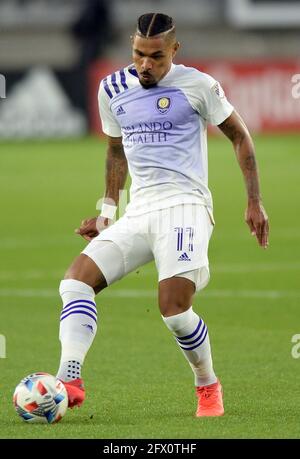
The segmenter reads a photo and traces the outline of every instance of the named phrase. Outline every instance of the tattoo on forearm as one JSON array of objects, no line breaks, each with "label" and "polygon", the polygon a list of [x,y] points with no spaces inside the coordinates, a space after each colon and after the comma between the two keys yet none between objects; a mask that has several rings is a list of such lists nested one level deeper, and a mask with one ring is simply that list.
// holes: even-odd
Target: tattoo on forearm
[{"label": "tattoo on forearm", "polygon": [[245,137],[245,133],[240,129],[238,128],[236,124],[229,121],[230,120],[226,120],[221,124],[220,123],[219,127],[226,136],[234,143],[239,142]]},{"label": "tattoo on forearm", "polygon": [[238,114],[235,114],[219,125],[219,127],[222,131],[232,142],[242,171],[244,176],[248,198],[253,199],[260,199],[259,182],[253,142],[243,121]]},{"label": "tattoo on forearm", "polygon": [[245,158],[244,163],[247,170],[252,171],[256,170],[256,163],[255,156],[252,154]]},{"label": "tattoo on forearm", "polygon": [[109,153],[112,153],[114,155],[118,155],[123,156],[124,154],[123,146],[118,143],[114,144],[112,142],[109,146]]},{"label": "tattoo on forearm", "polygon": [[252,176],[247,178],[246,179],[246,185],[248,197],[250,199],[260,199],[259,185],[257,180],[257,176]]},{"label": "tattoo on forearm", "polygon": [[118,143],[113,143],[111,142],[108,147],[106,163],[106,197],[110,197],[114,200],[117,205],[119,196],[119,190],[123,189],[126,181],[128,167],[122,144]]}]

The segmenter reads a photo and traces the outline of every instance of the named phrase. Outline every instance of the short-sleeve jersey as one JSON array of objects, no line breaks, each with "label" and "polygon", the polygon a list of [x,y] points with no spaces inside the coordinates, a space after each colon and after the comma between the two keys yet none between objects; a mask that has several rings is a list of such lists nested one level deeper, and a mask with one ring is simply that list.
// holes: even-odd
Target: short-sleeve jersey
[{"label": "short-sleeve jersey", "polygon": [[232,114],[233,108],[226,98],[220,84],[209,75],[183,65],[173,64],[164,78],[154,87],[146,89],[140,85],[137,73],[133,64],[108,76],[101,81],[98,95],[100,115],[104,133],[112,137],[121,137],[131,178],[130,201],[126,209],[128,215],[134,215],[182,203],[203,203],[212,211],[212,198],[208,186],[207,141],[207,124],[218,125]]}]

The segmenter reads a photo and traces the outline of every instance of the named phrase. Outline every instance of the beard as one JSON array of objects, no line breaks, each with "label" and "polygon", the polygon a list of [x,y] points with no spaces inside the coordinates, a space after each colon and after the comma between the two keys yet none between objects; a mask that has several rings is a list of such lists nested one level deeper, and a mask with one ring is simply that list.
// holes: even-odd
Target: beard
[{"label": "beard", "polygon": [[154,87],[157,86],[157,82],[153,81],[154,82],[148,82],[150,83],[143,82],[139,77],[139,81],[141,85],[144,89],[149,89]]}]

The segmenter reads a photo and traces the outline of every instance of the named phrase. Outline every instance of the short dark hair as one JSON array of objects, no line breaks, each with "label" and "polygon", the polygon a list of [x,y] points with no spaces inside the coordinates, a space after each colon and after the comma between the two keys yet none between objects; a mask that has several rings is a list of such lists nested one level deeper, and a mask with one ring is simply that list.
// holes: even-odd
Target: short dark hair
[{"label": "short dark hair", "polygon": [[137,29],[136,33],[146,38],[155,36],[175,29],[175,24],[172,17],[161,13],[148,13],[142,15],[138,18]]}]

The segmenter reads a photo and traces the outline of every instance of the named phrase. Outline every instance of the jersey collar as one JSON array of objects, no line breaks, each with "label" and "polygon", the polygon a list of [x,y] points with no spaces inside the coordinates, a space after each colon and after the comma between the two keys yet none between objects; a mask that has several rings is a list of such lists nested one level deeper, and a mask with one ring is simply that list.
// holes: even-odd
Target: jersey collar
[{"label": "jersey collar", "polygon": [[174,63],[172,63],[170,68],[166,75],[158,82],[158,85],[166,79],[171,76],[171,75],[175,69],[175,67],[176,67]]}]

